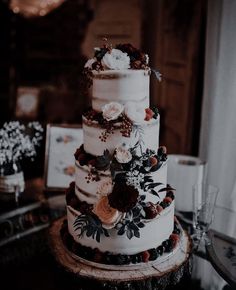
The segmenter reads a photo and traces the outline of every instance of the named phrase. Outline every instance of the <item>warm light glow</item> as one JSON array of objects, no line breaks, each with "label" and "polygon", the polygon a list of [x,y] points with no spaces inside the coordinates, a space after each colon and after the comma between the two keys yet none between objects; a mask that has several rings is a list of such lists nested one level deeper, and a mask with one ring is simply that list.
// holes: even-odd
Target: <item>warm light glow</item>
[{"label": "warm light glow", "polygon": [[44,16],[51,12],[53,10],[60,6],[66,0],[11,0],[10,3],[10,9],[15,13],[19,13],[25,17],[28,18]]}]

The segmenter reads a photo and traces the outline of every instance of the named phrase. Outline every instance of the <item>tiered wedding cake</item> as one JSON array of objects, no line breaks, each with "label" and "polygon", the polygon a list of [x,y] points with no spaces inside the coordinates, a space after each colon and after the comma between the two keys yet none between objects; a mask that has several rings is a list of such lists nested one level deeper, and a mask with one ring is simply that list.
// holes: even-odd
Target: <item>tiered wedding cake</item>
[{"label": "tiered wedding cake", "polygon": [[83,123],[84,143],[75,153],[76,174],[75,179],[67,191],[67,225],[61,231],[63,240],[69,250],[79,257],[97,263],[115,265],[129,265],[153,261],[170,252],[175,248],[179,240],[180,229],[174,219],[174,191],[167,183],[167,156],[165,147],[159,147],[159,130],[160,118],[157,108],[149,108],[149,83],[151,70],[148,65],[148,56],[129,44],[117,45],[115,49],[106,44],[101,48],[96,48],[94,57],[87,62],[85,66],[86,75],[93,86],[92,93],[92,108],[85,112],[83,116]]}]

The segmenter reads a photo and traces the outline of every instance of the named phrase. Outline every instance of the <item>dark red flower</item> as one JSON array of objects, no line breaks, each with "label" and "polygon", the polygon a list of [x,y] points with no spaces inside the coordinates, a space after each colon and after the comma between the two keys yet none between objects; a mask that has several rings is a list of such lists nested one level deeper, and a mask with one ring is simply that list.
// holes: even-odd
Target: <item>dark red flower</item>
[{"label": "dark red flower", "polygon": [[132,186],[128,185],[124,182],[116,182],[113,188],[113,189],[112,193],[108,195],[108,198],[110,206],[120,211],[121,212],[127,212],[131,209],[136,205],[139,194],[138,190],[136,189]]},{"label": "dark red flower", "polygon": [[133,46],[132,44],[128,43],[124,44],[119,44],[115,47],[118,49],[122,51],[122,52],[126,52],[129,56],[133,57],[137,60],[143,61],[144,59],[145,61],[145,54],[138,49]]}]

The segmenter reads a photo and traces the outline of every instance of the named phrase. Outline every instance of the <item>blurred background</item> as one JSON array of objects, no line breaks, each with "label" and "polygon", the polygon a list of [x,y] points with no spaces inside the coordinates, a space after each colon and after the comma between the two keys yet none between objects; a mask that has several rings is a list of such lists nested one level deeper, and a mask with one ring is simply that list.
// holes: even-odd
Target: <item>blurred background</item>
[{"label": "blurred background", "polygon": [[163,76],[163,80],[160,84],[153,77],[151,85],[151,102],[158,107],[161,113],[161,144],[166,144],[170,153],[198,154],[198,147],[203,80],[203,73],[206,21],[206,11],[207,1],[175,0],[160,1],[156,0],[113,0],[65,0],[46,1],[28,0],[0,1],[0,32],[1,36],[0,55],[1,70],[0,79],[0,122],[15,119],[27,120],[36,119],[44,123],[79,123],[81,119],[81,113],[89,104],[88,92],[83,90],[81,78],[81,72],[86,59],[92,57],[94,47],[102,45],[102,39],[105,35],[111,43],[131,43],[150,55],[151,67],[159,70]]}]

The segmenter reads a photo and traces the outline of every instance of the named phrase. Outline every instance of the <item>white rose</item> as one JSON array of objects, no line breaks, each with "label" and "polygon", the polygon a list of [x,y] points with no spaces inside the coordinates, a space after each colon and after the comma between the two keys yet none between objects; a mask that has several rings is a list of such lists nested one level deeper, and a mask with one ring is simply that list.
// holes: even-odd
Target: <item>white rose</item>
[{"label": "white rose", "polygon": [[107,178],[98,186],[97,190],[97,194],[102,195],[100,196],[105,196],[112,192],[113,187],[112,183],[112,179],[109,177]]},{"label": "white rose", "polygon": [[145,109],[141,106],[137,104],[132,102],[127,102],[125,106],[124,111],[127,117],[135,124],[141,123],[145,120],[146,114]]},{"label": "white rose", "polygon": [[130,59],[127,53],[123,53],[121,50],[117,49],[112,49],[111,51],[106,53],[102,59],[102,63],[106,68],[113,69],[121,70],[124,69],[129,69],[130,67]]},{"label": "white rose", "polygon": [[95,60],[97,59],[93,58],[91,59],[90,59],[85,63],[84,68],[87,68],[92,69],[92,64],[97,61]]},{"label": "white rose", "polygon": [[124,106],[122,104],[115,102],[111,102],[102,107],[103,118],[107,120],[108,121],[115,120],[120,116],[124,109]]},{"label": "white rose", "polygon": [[132,160],[132,156],[131,152],[124,147],[119,147],[117,148],[116,148],[115,152],[115,156],[116,160],[120,163],[127,163]]}]

